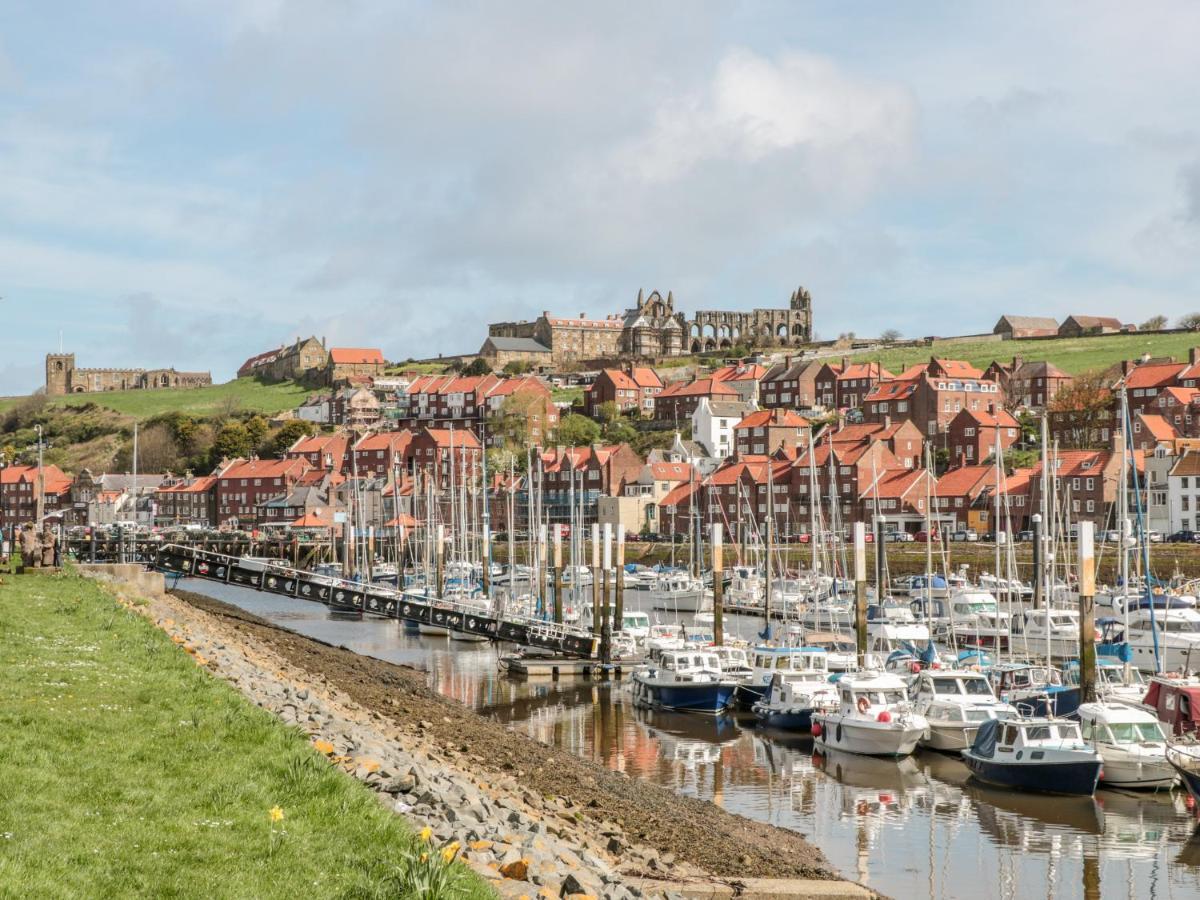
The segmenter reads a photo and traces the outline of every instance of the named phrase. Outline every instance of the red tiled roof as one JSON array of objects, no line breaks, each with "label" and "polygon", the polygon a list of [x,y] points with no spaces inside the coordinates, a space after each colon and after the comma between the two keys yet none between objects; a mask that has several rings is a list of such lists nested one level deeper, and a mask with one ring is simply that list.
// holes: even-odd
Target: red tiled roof
[{"label": "red tiled roof", "polygon": [[300,459],[254,459],[236,462],[230,466],[219,476],[222,480],[226,479],[257,478],[272,478],[301,474],[308,469],[307,461]]},{"label": "red tiled roof", "polygon": [[958,414],[968,416],[980,425],[987,427],[998,426],[1004,428],[1015,428],[1020,426],[1017,420],[1006,410],[1002,409],[992,412],[985,410],[972,410],[964,409]]},{"label": "red tiled roof", "polygon": [[334,364],[373,364],[380,365],[384,364],[384,358],[382,352],[376,348],[331,348],[329,352],[331,360]]},{"label": "red tiled roof", "polygon": [[634,367],[632,370],[632,377],[639,387],[648,388],[662,387],[662,382],[655,370],[648,367]]},{"label": "red tiled roof", "polygon": [[650,464],[651,474],[655,480],[670,481],[682,481],[691,479],[692,468],[689,464],[681,463],[659,462]]},{"label": "red tiled roof", "polygon": [[478,449],[482,446],[473,431],[469,429],[457,429],[453,431],[446,429],[425,428],[423,432],[432,438],[436,446],[456,449]]},{"label": "red tiled roof", "polygon": [[968,378],[982,378],[982,371],[969,363],[962,360],[941,359],[936,357],[931,360],[931,364],[935,363],[940,367],[947,377]]},{"label": "red tiled roof", "polygon": [[1170,441],[1175,439],[1178,435],[1175,428],[1161,415],[1142,413],[1136,417],[1156,441]]},{"label": "red tiled roof", "polygon": [[766,426],[789,427],[801,428],[810,426],[810,421],[790,410],[776,409],[767,409],[751,413],[734,426],[735,430]]},{"label": "red tiled roof", "polygon": [[354,449],[358,451],[386,450],[390,449],[394,451],[403,450],[412,440],[412,432],[408,430],[379,432],[366,435],[355,444]]},{"label": "red tiled roof", "polygon": [[[889,468],[880,473],[864,472],[860,477],[859,493],[862,498],[868,502],[877,499],[902,499],[922,480],[929,474],[923,469]],[[930,496],[936,496],[937,492],[936,478],[930,490]],[[925,495],[922,489],[921,496]]]},{"label": "red tiled roof", "polygon": [[887,401],[908,397],[915,392],[917,385],[916,380],[897,380],[878,382],[866,397],[864,402]]},{"label": "red tiled roof", "polygon": [[724,366],[714,371],[711,376],[714,381],[732,381],[761,380],[766,373],[766,369],[763,365],[748,363],[744,364],[736,363]]},{"label": "red tiled roof", "polygon": [[710,378],[697,379],[689,383],[676,382],[670,385],[657,395],[659,398],[670,397],[695,396],[738,396],[737,391],[727,386],[724,382]]},{"label": "red tiled roof", "polygon": [[1126,387],[1130,389],[1165,386],[1174,382],[1179,374],[1187,368],[1187,364],[1179,363],[1147,363],[1134,367],[1125,377],[1124,382]]},{"label": "red tiled roof", "polygon": [[670,491],[659,503],[659,506],[664,508],[674,506],[679,506],[682,502],[690,497],[692,493],[700,489],[700,484],[697,482],[683,482]]},{"label": "red tiled roof", "polygon": [[1182,405],[1188,405],[1194,402],[1198,394],[1200,396],[1200,389],[1196,388],[1191,388],[1171,386],[1164,389],[1162,392],[1173,398]]},{"label": "red tiled roof", "polygon": [[996,470],[994,465],[973,465],[950,469],[939,477],[935,495],[948,497],[965,496],[977,492],[989,484],[995,484],[996,478]]},{"label": "red tiled roof", "polygon": [[894,377],[892,373],[885,369],[877,362],[868,362],[866,363],[852,363],[838,373],[838,380],[855,379],[872,379],[879,380],[885,378],[889,379]]},{"label": "red tiled roof", "polygon": [[290,523],[290,527],[299,528],[332,527],[333,521],[332,514],[318,514],[314,512],[310,512]]},{"label": "red tiled roof", "polygon": [[279,352],[278,350],[271,350],[253,356],[249,358],[239,367],[238,372],[239,375],[272,361],[276,358]]},{"label": "red tiled roof", "polygon": [[[1056,471],[1059,478],[1087,475],[1097,477],[1114,454],[1109,450],[1062,450],[1057,453],[1058,462]],[[1032,469],[1033,477],[1041,477],[1043,461],[1039,461]]]}]

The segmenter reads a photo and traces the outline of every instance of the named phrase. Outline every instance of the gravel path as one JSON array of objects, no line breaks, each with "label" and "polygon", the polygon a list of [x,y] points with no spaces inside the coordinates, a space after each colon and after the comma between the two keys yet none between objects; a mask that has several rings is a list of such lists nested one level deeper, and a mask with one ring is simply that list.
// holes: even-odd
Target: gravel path
[{"label": "gravel path", "polygon": [[592,823],[597,834],[619,830],[632,842],[651,849],[643,859],[650,873],[683,862],[718,877],[838,879],[820,852],[796,832],[750,821],[711,804],[614,771],[531,739],[430,690],[423,673],[327,645],[276,626],[238,608],[198,594],[176,590],[172,595],[223,620],[233,631],[259,642],[294,666],[324,676],[324,681],[359,705],[436,748],[448,763],[503,780],[513,779],[527,791],[552,801],[580,821]]}]

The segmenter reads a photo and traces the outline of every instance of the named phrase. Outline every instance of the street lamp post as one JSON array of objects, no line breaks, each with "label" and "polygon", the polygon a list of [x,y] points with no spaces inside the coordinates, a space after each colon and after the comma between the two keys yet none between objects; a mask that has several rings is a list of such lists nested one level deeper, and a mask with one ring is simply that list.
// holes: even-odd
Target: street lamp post
[{"label": "street lamp post", "polygon": [[36,424],[35,429],[37,436],[38,467],[36,491],[36,510],[35,515],[37,532],[41,531],[43,527],[44,513],[44,481],[43,458],[43,429],[41,424]]}]

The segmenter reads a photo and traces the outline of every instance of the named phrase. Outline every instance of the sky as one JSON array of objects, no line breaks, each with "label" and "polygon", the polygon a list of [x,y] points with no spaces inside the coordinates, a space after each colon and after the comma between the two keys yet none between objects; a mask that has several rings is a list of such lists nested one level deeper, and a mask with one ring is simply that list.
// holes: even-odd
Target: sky
[{"label": "sky", "polygon": [[124,0],[72,5],[6,0],[0,13],[0,394],[25,393],[41,384],[44,354],[63,345],[83,365],[209,369],[225,381],[245,357],[313,333],[335,346],[380,346],[390,360],[477,351],[490,322],[554,313],[604,315],[631,307],[639,289],[674,290],[677,310],[781,308],[799,285],[812,291],[816,334],[945,335],[989,331],[1000,314],[1109,314],[1133,322],[1200,311],[1200,3],[1188,2],[937,3],[668,2],[610,3],[323,0]]}]

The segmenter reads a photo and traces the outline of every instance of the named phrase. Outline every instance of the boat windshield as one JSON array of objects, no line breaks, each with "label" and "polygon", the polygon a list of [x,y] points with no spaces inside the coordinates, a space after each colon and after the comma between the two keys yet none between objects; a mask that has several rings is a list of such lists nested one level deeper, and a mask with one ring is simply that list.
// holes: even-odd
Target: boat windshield
[{"label": "boat windshield", "polygon": [[987,680],[981,677],[976,678],[968,678],[963,680],[963,686],[967,695],[976,696],[991,696],[992,692]]},{"label": "boat windshield", "polygon": [[960,694],[961,692],[959,679],[953,678],[934,678],[932,681],[935,694],[952,695]]},{"label": "boat windshield", "polygon": [[1145,723],[1110,723],[1108,727],[1114,744],[1130,744],[1142,742],[1164,742],[1165,738],[1158,722],[1147,722]]},{"label": "boat windshield", "polygon": [[995,611],[997,605],[993,602],[980,600],[958,605],[959,610],[972,613],[989,612]]},{"label": "boat windshield", "polygon": [[893,691],[880,691],[862,692],[859,696],[866,697],[872,705],[890,705],[902,703],[907,699],[903,691],[891,690]]},{"label": "boat windshield", "polygon": [[1192,634],[1200,634],[1200,621],[1194,621],[1187,619],[1172,619],[1164,620],[1158,618],[1157,623],[1160,630],[1169,633]]}]

